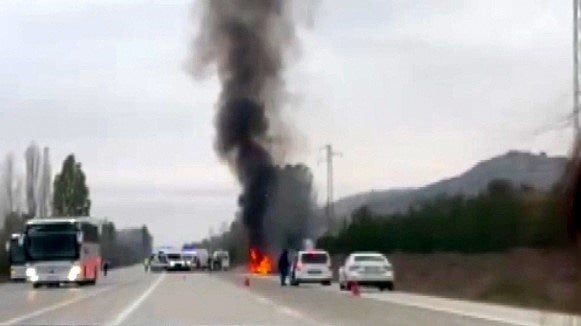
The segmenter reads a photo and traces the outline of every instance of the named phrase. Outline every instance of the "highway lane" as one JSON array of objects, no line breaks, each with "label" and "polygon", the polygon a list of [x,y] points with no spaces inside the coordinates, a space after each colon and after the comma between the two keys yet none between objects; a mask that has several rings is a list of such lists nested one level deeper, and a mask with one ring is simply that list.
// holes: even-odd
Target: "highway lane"
[{"label": "highway lane", "polygon": [[460,304],[434,300],[437,309],[438,303],[449,308],[439,310],[395,302],[401,300],[416,301],[417,297],[401,293],[381,293],[370,291],[357,298],[338,290],[335,284],[330,288],[317,285],[302,285],[298,288],[290,287],[281,288],[273,277],[250,277],[250,287],[243,286],[244,275],[235,273],[189,273],[145,274],[140,266],[112,271],[107,279],[101,279],[97,286],[34,289],[28,284],[8,284],[0,286],[0,324],[21,324],[26,325],[45,324],[173,325],[224,325],[241,324],[282,325],[559,325],[566,325],[563,320],[535,320],[520,324],[471,316],[453,311],[464,312],[468,309]]},{"label": "highway lane", "polygon": [[205,324],[220,325],[243,324],[284,325],[315,325],[314,321],[296,311],[282,306],[273,306],[270,301],[257,295],[243,287],[205,273],[174,273],[146,274],[140,266],[111,271],[107,279],[102,278],[96,286],[33,289],[29,284],[7,284],[0,286],[0,325],[92,324],[125,325],[182,325]]},{"label": "highway lane", "polygon": [[[323,292],[332,293],[347,300],[342,300],[345,305],[345,314],[340,318],[325,315],[331,312],[343,311],[339,309],[310,309],[306,303],[317,301],[318,294],[313,294],[314,300],[307,300],[303,298],[295,299],[295,295],[287,295],[271,296],[285,304],[300,310],[307,311],[313,316],[321,315],[321,319],[333,319],[338,320],[342,323],[351,323],[356,324],[357,320],[382,321],[387,324],[415,324],[422,325],[426,324],[447,325],[475,325],[483,323],[489,325],[518,325],[525,326],[548,325],[581,325],[581,316],[561,313],[494,304],[460,300],[409,293],[397,291],[393,292],[386,291],[382,292],[374,288],[361,288],[359,296],[353,296],[351,292],[339,290],[338,286],[335,282],[332,286],[323,286],[316,284],[301,284],[299,289],[305,293],[314,292]],[[256,291],[276,293],[275,288],[280,287],[278,276],[267,276],[249,275],[251,287]],[[242,282],[241,276],[232,274],[222,275],[234,282]],[[321,295],[321,299],[327,303],[331,301],[331,297]],[[338,306],[343,303],[335,300],[334,306]],[[381,311],[374,310],[378,305]],[[423,318],[428,316],[428,322]],[[389,311],[389,316],[384,314]]]}]

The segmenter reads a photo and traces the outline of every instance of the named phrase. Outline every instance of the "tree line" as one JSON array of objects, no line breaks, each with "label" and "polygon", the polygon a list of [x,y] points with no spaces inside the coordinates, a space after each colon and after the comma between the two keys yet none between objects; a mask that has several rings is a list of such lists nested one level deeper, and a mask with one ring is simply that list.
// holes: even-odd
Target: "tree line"
[{"label": "tree line", "polygon": [[352,214],[350,223],[344,222],[339,231],[333,234],[328,233],[318,239],[317,245],[334,253],[343,253],[372,250],[387,253],[396,251],[417,253],[446,252],[477,253],[505,250],[516,247],[559,247],[567,244],[567,232],[561,209],[562,191],[557,187],[548,192],[539,191],[530,186],[522,185],[518,187],[506,180],[496,180],[489,183],[487,190],[475,197],[469,198],[460,195],[451,197],[441,196],[403,213],[383,215],[375,214],[365,207],[361,207]]},{"label": "tree line", "polygon": [[[13,155],[7,155],[1,167],[0,178],[0,243],[2,247],[0,251],[0,277],[8,273],[8,261],[4,245],[10,238],[11,234],[23,232],[25,222],[32,218],[49,218],[53,216],[63,217],[70,216],[90,216],[91,204],[89,188],[80,162],[77,162],[73,154],[67,156],[63,163],[61,171],[52,179],[48,148],[45,148],[41,156],[38,145],[32,143],[25,152],[25,178],[18,178],[15,172],[14,159]],[[109,260],[113,266],[122,266],[138,263],[151,254],[153,239],[146,226],[139,228],[133,228],[117,230],[113,222],[107,221],[102,225],[101,237],[102,258]],[[25,179],[25,188],[21,186]]]}]

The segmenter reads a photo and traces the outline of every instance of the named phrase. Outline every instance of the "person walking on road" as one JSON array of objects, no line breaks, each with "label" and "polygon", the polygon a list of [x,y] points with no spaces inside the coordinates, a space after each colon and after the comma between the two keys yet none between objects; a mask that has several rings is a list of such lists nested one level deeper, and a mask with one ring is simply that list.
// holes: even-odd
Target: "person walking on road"
[{"label": "person walking on road", "polygon": [[107,277],[108,270],[109,266],[109,262],[106,260],[104,260],[103,263],[102,268],[104,277]]},{"label": "person walking on road", "polygon": [[281,254],[278,261],[278,267],[280,275],[281,286],[286,286],[286,281],[287,277],[288,277],[290,264],[289,263],[288,250],[284,249]]}]

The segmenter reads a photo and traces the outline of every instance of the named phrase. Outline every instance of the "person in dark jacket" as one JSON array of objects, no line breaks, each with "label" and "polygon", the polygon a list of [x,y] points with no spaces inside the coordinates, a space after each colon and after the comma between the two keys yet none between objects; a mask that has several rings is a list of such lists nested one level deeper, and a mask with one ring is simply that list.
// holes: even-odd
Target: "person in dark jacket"
[{"label": "person in dark jacket", "polygon": [[290,262],[289,264],[288,250],[284,249],[286,250],[283,250],[279,258],[278,263],[278,267],[280,275],[281,286],[285,286],[286,284],[286,280],[288,276],[289,272]]},{"label": "person in dark jacket", "polygon": [[107,277],[109,266],[109,262],[108,260],[104,260],[102,264],[102,269],[104,277]]}]

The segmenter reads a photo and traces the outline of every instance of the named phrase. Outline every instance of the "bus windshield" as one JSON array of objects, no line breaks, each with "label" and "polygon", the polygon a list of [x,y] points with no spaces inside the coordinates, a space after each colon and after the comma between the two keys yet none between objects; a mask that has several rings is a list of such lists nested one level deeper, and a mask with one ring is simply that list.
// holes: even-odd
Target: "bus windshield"
[{"label": "bus windshield", "polygon": [[78,248],[76,234],[69,232],[61,232],[57,233],[33,233],[28,235],[26,239],[26,251],[27,255],[30,260],[73,260],[78,259]]},{"label": "bus windshield", "polygon": [[10,263],[13,264],[23,264],[25,263],[25,259],[24,248],[18,243],[18,239],[12,239],[11,241],[10,239],[9,255]]}]

